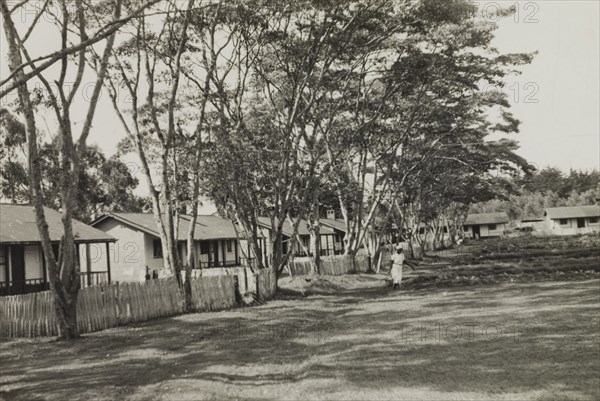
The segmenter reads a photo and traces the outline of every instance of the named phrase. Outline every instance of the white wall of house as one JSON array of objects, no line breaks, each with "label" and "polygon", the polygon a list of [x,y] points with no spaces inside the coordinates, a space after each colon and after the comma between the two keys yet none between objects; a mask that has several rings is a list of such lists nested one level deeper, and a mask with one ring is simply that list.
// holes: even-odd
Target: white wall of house
[{"label": "white wall of house", "polygon": [[[92,272],[105,272],[108,270],[106,256],[106,243],[88,243],[91,263],[90,266]],[[86,244],[78,244],[79,250],[79,258],[80,268],[82,272],[87,272],[87,263]],[[109,247],[111,254],[114,252],[115,243],[109,243]],[[111,258],[111,273],[114,261]]]},{"label": "white wall of house", "polygon": [[[489,224],[478,225],[480,232],[480,238],[497,237],[501,236],[505,232],[507,228],[506,223],[497,223],[495,229],[491,229]],[[468,225],[464,231],[464,236],[468,238],[473,238],[474,236],[473,225]]]},{"label": "white wall of house", "polygon": [[224,240],[220,241],[220,243],[224,250],[225,251],[221,253],[221,255],[225,254],[225,261],[228,263],[234,263],[236,260],[235,255],[236,255],[235,251],[237,243],[237,239],[227,239],[229,240]]},{"label": "white wall of house", "polygon": [[495,237],[503,235],[503,234],[506,230],[506,224],[504,223],[499,223],[495,224],[495,228],[494,229],[493,225],[484,225],[480,226],[480,230],[481,236],[482,238],[489,237]]},{"label": "white wall of house", "polygon": [[[158,272],[164,269],[164,261],[163,257],[154,257],[154,241],[160,239],[152,235],[143,232],[143,246],[140,253],[143,255],[142,258],[144,266],[144,278],[145,276],[145,267],[147,266],[151,274],[155,270]],[[161,248],[162,251],[162,245]]]},{"label": "white wall of house", "polygon": [[585,227],[578,227],[578,218],[558,219],[551,219],[546,216],[546,222],[549,232],[556,235],[569,235],[586,234],[596,232],[600,232],[600,220],[597,218],[584,218],[584,223]]},{"label": "white wall of house", "polygon": [[473,238],[473,227],[471,226],[463,226],[463,233],[465,238]]},{"label": "white wall of house", "polygon": [[[134,229],[122,224],[115,220],[109,218],[99,223],[95,227],[105,232],[118,239],[115,243],[110,244],[111,281],[115,282],[138,282],[145,281],[146,270],[145,239],[146,234],[141,231]],[[105,244],[93,244],[89,246],[92,259],[92,271],[102,271],[106,270],[106,248]],[[150,246],[150,252],[152,252],[152,246]]]}]

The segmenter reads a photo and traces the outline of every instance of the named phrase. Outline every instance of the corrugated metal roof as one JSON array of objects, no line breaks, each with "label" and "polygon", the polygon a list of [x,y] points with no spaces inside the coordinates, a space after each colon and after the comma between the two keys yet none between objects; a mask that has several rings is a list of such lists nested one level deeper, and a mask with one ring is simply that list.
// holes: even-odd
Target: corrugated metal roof
[{"label": "corrugated metal roof", "polygon": [[586,206],[573,206],[563,207],[547,208],[545,211],[545,215],[549,216],[550,219],[575,218],[588,217],[600,217],[600,205],[588,205]]},{"label": "corrugated metal roof", "polygon": [[[35,213],[32,205],[0,204],[0,243],[32,243],[41,242],[37,226],[35,220]],[[104,232],[74,219],[73,218],[72,222],[75,239],[76,242],[109,242],[116,241],[115,238]],[[50,237],[52,241],[59,241],[64,233],[62,221],[62,214],[50,208],[44,207],[45,215],[49,230]]]},{"label": "corrugated metal roof", "polygon": [[[310,235],[307,226],[308,222],[306,220],[302,219],[298,225],[298,236],[306,236]],[[293,233],[293,228],[291,224],[286,220],[283,224],[282,231],[285,236],[291,237]],[[259,224],[265,228],[270,229],[271,227],[271,223],[270,218],[266,217],[259,217]],[[326,234],[335,234],[334,230],[331,227],[321,226],[320,231],[321,235]]]},{"label": "corrugated metal roof", "polygon": [[339,230],[340,231],[346,232],[346,225],[344,221],[342,220],[335,219],[321,218],[320,221],[322,225]]},{"label": "corrugated metal roof", "polygon": [[504,212],[496,212],[495,213],[491,213],[469,214],[464,224],[465,225],[474,225],[497,224],[508,223],[509,221],[508,215]]},{"label": "corrugated metal roof", "polygon": [[[212,215],[198,215],[194,235],[195,240],[237,239],[236,234],[232,221]],[[147,213],[120,213],[112,212],[98,219],[91,224],[98,226],[102,221],[111,218],[147,233],[156,237],[160,237],[156,221],[153,214]],[[191,216],[184,215],[180,215],[179,224],[178,240],[184,242],[187,238]]]}]

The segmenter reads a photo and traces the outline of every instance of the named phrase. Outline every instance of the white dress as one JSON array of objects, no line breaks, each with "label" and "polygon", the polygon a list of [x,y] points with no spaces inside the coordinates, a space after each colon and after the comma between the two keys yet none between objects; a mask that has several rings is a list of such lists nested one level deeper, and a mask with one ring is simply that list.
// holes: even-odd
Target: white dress
[{"label": "white dress", "polygon": [[396,253],[397,254],[392,255],[391,259],[393,262],[391,270],[391,274],[393,281],[394,284],[400,284],[402,277],[402,268],[404,260],[404,256],[405,255]]}]

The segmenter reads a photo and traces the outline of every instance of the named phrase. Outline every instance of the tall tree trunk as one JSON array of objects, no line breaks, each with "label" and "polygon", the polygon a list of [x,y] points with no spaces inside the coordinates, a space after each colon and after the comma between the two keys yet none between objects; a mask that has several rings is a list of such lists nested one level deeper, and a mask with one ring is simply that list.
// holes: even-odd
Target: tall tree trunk
[{"label": "tall tree trunk", "polygon": [[310,231],[310,253],[312,261],[314,273],[320,276],[321,270],[322,261],[320,253],[321,253],[320,233],[320,229],[318,221],[314,227],[311,222],[312,227]]},{"label": "tall tree trunk", "polygon": [[[9,69],[14,75],[14,83],[21,82],[16,86],[25,120],[28,151],[29,189],[34,208],[36,223],[40,237],[50,283],[54,296],[54,305],[57,317],[59,337],[65,339],[73,339],[79,337],[79,331],[77,325],[77,300],[80,287],[79,261],[76,256],[75,241],[72,224],[74,206],[79,184],[80,163],[78,151],[83,150],[90,130],[102,84],[106,73],[108,60],[113,48],[116,31],[110,34],[101,60],[99,72],[79,140],[79,148],[74,146],[70,116],[70,108],[75,92],[81,83],[85,65],[85,48],[79,51],[77,76],[68,96],[64,91],[64,81],[68,60],[66,55],[62,57],[63,66],[60,78],[57,82],[61,101],[60,108],[56,96],[50,96],[53,108],[56,112],[60,128],[62,142],[61,155],[61,181],[60,185],[63,213],[62,219],[63,233],[59,248],[58,262],[54,254],[43,206],[43,195],[41,187],[42,177],[38,154],[37,139],[37,132],[34,109],[27,86],[27,79],[23,70],[19,67],[23,62],[23,55],[30,61],[30,57],[20,38],[12,20],[6,1],[0,1],[0,9],[9,50]],[[75,3],[81,41],[85,38],[85,19],[81,2]],[[67,19],[66,3],[62,2],[61,6],[63,13],[62,41],[63,51],[67,45],[66,40]],[[116,21],[120,18],[121,2],[117,1],[112,18]],[[38,69],[37,76],[48,88],[48,82]]]},{"label": "tall tree trunk", "polygon": [[[54,304],[58,325],[59,337],[66,339],[71,339],[79,336],[76,321],[72,318],[76,317],[76,306],[69,298],[60,278],[59,266],[53,252],[48,226],[43,207],[43,196],[41,188],[41,169],[38,156],[37,133],[34,110],[27,84],[24,83],[17,87],[18,94],[25,120],[28,155],[29,185],[31,198],[33,202],[36,223],[41,240],[41,244],[49,273],[50,285],[54,295]],[[23,63],[21,54],[17,45],[16,31],[6,1],[0,1],[0,9],[4,22],[4,28],[9,49],[8,63],[10,71],[15,73],[14,80],[26,82],[24,71],[17,68]]]}]

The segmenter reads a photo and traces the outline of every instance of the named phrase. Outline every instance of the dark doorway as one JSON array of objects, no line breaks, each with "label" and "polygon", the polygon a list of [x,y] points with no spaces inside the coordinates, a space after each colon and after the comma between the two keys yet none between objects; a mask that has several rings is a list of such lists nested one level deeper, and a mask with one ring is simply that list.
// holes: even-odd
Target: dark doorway
[{"label": "dark doorway", "polygon": [[209,258],[210,262],[209,263],[209,267],[218,267],[219,265],[218,241],[210,241],[209,243],[209,247],[210,251]]},{"label": "dark doorway", "polygon": [[24,249],[24,245],[14,245],[10,247],[11,251],[11,278],[13,290],[13,293],[20,294],[25,292],[25,268]]},{"label": "dark doorway", "polygon": [[480,226],[475,225],[473,226],[472,227],[473,232],[473,236],[475,239],[479,239],[480,237]]},{"label": "dark doorway", "polygon": [[282,241],[282,253],[283,255],[287,254],[288,250],[289,237],[285,237]]},{"label": "dark doorway", "polygon": [[577,221],[577,227],[580,228],[585,228],[585,218],[578,218]]}]

